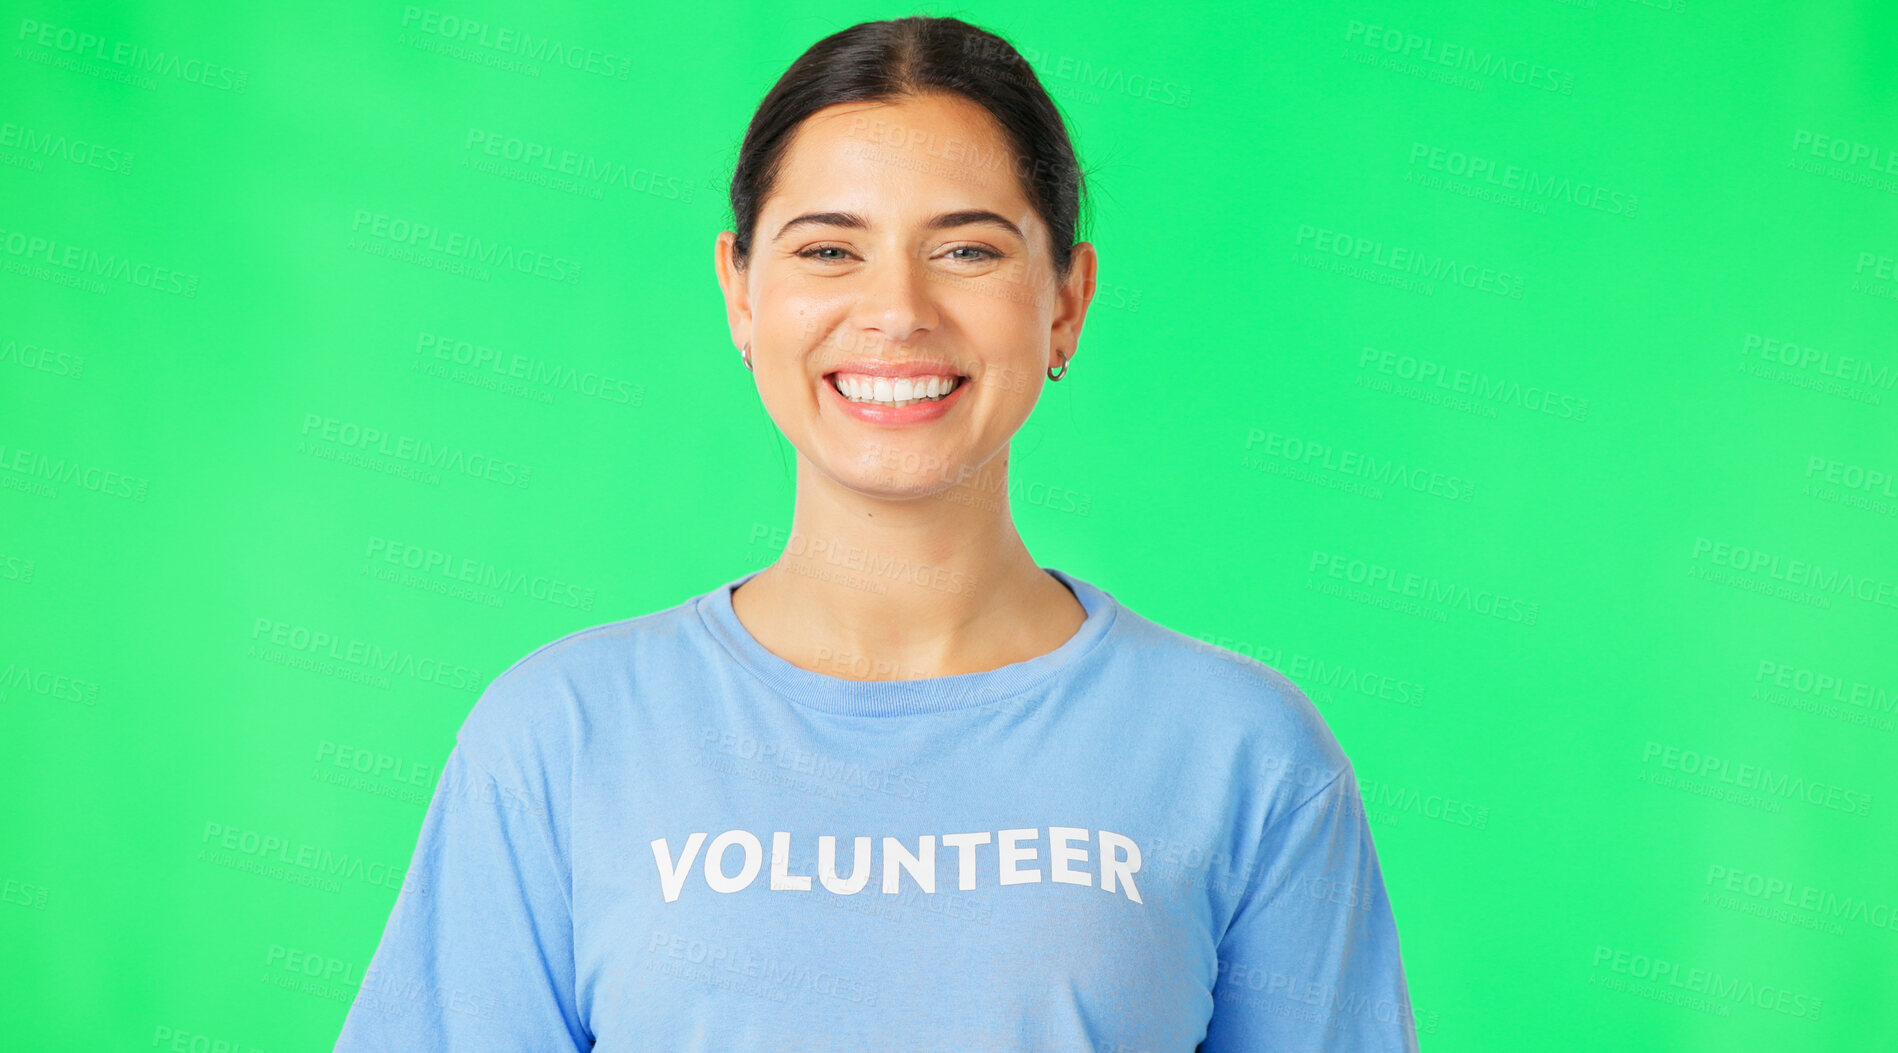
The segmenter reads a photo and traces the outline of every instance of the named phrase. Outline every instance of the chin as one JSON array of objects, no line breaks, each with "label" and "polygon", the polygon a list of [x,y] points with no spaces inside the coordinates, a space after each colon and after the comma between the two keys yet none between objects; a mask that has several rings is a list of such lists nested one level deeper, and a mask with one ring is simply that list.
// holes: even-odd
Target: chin
[{"label": "chin", "polygon": [[[874,452],[865,452],[856,460],[843,463],[839,469],[824,470],[824,474],[830,479],[854,492],[867,496],[895,499],[925,498],[956,491],[957,475],[954,469],[941,468],[943,461],[923,454],[921,460],[931,467],[907,469],[883,466],[880,456]],[[893,456],[896,448],[890,447]]]}]

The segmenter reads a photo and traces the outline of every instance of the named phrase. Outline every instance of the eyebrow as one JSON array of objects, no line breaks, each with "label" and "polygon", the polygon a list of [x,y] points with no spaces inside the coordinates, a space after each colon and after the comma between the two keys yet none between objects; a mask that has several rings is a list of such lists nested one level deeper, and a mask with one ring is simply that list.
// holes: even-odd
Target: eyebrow
[{"label": "eyebrow", "polygon": [[[1006,231],[1024,242],[1028,240],[1015,223],[991,211],[979,209],[969,209],[939,214],[927,222],[926,230],[942,230],[971,225],[980,225],[996,227]],[[869,223],[860,215],[848,212],[830,211],[803,214],[787,222],[772,240],[780,240],[795,228],[802,226],[832,226],[863,230],[868,229]]]}]

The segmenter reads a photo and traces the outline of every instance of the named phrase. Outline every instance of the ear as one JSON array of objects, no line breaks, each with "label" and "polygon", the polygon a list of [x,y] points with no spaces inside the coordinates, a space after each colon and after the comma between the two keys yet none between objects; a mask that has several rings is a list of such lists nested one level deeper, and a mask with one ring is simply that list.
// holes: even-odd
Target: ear
[{"label": "ear", "polygon": [[1060,362],[1070,360],[1078,349],[1080,335],[1087,310],[1095,294],[1098,262],[1094,246],[1086,241],[1073,245],[1069,278],[1058,290],[1051,325],[1050,359],[1047,368],[1057,368]]},{"label": "ear", "polygon": [[734,349],[748,345],[752,339],[752,318],[747,273],[736,266],[734,251],[736,236],[733,231],[723,231],[718,235],[715,245],[715,269],[724,301]]}]

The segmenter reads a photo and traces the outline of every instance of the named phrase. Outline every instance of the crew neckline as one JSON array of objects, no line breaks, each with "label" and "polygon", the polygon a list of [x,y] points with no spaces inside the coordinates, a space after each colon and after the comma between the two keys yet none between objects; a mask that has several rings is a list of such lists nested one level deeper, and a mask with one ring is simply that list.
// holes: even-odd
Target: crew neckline
[{"label": "crew neckline", "polygon": [[854,680],[803,669],[765,648],[736,617],[732,597],[737,588],[761,572],[762,568],[731,580],[699,598],[695,606],[704,625],[737,662],[789,700],[809,708],[841,715],[886,717],[933,713],[1002,701],[1017,696],[1075,664],[1109,633],[1119,608],[1111,594],[1056,568],[1041,568],[1066,586],[1084,609],[1085,621],[1067,641],[1042,655],[989,670],[939,677],[904,680]]}]

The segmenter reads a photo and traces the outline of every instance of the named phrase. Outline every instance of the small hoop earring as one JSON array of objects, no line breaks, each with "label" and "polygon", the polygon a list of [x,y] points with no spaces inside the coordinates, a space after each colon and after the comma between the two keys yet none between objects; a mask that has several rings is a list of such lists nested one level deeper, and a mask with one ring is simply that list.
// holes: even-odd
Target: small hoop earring
[{"label": "small hoop earring", "polygon": [[1063,361],[1058,372],[1052,367],[1047,371],[1047,376],[1050,381],[1058,381],[1064,376],[1068,369],[1068,362]]},{"label": "small hoop earring", "polygon": [[742,356],[744,363],[748,370],[755,372],[751,359],[749,341],[744,346]]}]

